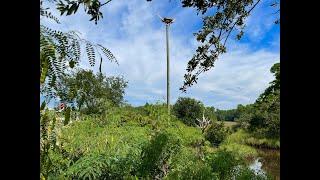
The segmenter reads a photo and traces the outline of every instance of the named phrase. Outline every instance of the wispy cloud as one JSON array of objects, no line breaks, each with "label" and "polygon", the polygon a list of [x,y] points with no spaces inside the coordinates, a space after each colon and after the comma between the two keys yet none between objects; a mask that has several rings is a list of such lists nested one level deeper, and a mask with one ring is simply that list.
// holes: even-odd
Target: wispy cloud
[{"label": "wispy cloud", "polygon": [[[178,20],[172,25],[170,31],[171,85],[172,103],[180,96],[189,96],[201,100],[207,105],[214,106],[221,109],[234,108],[237,104],[244,103],[242,104],[252,103],[257,97],[268,85],[272,78],[269,70],[272,65],[279,60],[279,53],[270,50],[270,46],[275,46],[279,43],[276,39],[265,46],[257,50],[253,48],[251,42],[239,43],[230,41],[230,47],[228,53],[222,56],[216,63],[214,68],[207,73],[200,76],[198,84],[188,90],[187,94],[182,93],[178,90],[182,84],[187,62],[192,56],[196,48],[197,44],[192,34],[202,25],[201,18],[196,15],[192,9],[178,8],[167,2],[159,2],[155,1],[150,3],[139,0],[133,0],[129,1],[112,1],[109,5],[104,8],[104,19],[95,26],[93,22],[89,22],[87,16],[79,10],[79,13],[73,16],[60,18],[62,23],[61,25],[55,25],[50,22],[44,21],[44,23],[52,27],[64,30],[77,30],[81,32],[83,37],[102,44],[114,53],[120,64],[119,66],[108,62],[103,64],[103,71],[108,75],[123,75],[129,82],[125,97],[128,102],[134,105],[142,105],[146,102],[154,102],[158,100],[163,100],[166,95],[166,72],[165,39],[165,28],[158,19],[157,14],[165,16],[169,15],[174,17]],[[255,20],[251,20],[251,24],[255,21],[265,30],[266,25],[261,25],[262,22]],[[82,61],[82,67],[89,67],[88,61]],[[259,36],[263,36],[265,33],[258,32]],[[98,71],[98,66],[93,68]]]}]

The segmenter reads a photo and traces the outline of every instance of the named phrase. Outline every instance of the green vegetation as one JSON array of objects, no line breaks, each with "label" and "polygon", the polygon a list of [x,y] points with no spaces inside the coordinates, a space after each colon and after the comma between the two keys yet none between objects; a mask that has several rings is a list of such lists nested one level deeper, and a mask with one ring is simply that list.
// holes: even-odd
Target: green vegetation
[{"label": "green vegetation", "polygon": [[217,119],[220,121],[234,121],[239,116],[238,109],[224,110],[217,109],[216,111]]},{"label": "green vegetation", "polygon": [[[59,90],[59,81],[67,74],[65,74],[68,69],[73,69],[79,65],[81,55],[84,55],[82,46],[86,46],[84,50],[87,58],[91,66],[95,65],[96,61],[100,60],[100,73],[103,58],[107,58],[109,61],[118,63],[115,57],[111,52],[111,51],[100,44],[93,43],[80,37],[80,34],[75,31],[64,32],[49,28],[41,23],[40,26],[40,79],[41,89],[46,91],[49,96],[53,97],[57,96],[55,91]],[[64,5],[61,0],[57,5],[57,7],[62,13],[67,10],[67,15],[69,15],[76,12],[80,4],[83,4],[87,8],[87,13],[92,15],[92,19],[98,20],[100,18],[96,13],[100,14],[99,9],[100,6],[97,0],[93,1],[82,1],[82,0],[77,3],[72,1],[72,6]],[[45,3],[58,2],[55,0],[40,0],[40,17],[49,19],[58,24],[60,24],[59,19],[51,14],[49,7],[45,7]],[[71,1],[64,1],[67,2]]]},{"label": "green vegetation", "polygon": [[280,134],[280,63],[275,63],[271,69],[271,73],[274,73],[275,80],[271,82],[269,87],[261,94],[254,104],[246,106],[247,107],[243,108],[238,120],[241,123],[242,127],[257,135],[258,137],[279,138]]},{"label": "green vegetation", "polygon": [[213,122],[209,128],[207,130],[205,134],[205,138],[214,145],[217,146],[226,138],[228,132],[227,131],[227,127],[226,129],[223,123]]},{"label": "green vegetation", "polygon": [[[46,109],[47,116],[42,116],[42,120],[56,119],[54,128],[51,123],[48,129],[41,131],[47,134],[50,140],[42,145],[47,145],[48,151],[41,150],[41,154],[43,155],[41,173],[44,178],[84,179],[88,178],[95,179],[111,179],[136,178],[143,179],[147,178],[174,179],[184,179],[191,177],[202,179],[226,179],[230,176],[237,176],[233,173],[233,168],[239,165],[246,167],[243,159],[244,155],[253,153],[244,148],[254,148],[235,142],[231,145],[230,141],[234,134],[230,136],[219,146],[213,146],[209,143],[205,143],[205,137],[199,128],[187,126],[178,119],[172,117],[169,123],[165,121],[166,117],[164,116],[158,120],[152,119],[153,114],[143,116],[134,111],[139,111],[143,109],[148,111],[150,107],[139,108],[117,107],[102,116],[95,117],[91,116],[87,116],[80,121],[74,121],[66,125],[59,121],[60,115]],[[149,105],[161,110],[165,109],[165,105],[157,104],[159,105]],[[131,117],[129,120],[128,115],[129,113]]]},{"label": "green vegetation", "polygon": [[[158,103],[135,107],[124,103],[124,96],[127,83],[122,77],[106,77],[101,71],[102,55],[111,61],[117,61],[112,53],[100,44],[95,44],[81,38],[74,32],[60,32],[41,25],[40,30],[40,72],[41,94],[49,99],[59,100],[67,105],[60,113],[47,107],[48,100],[42,102],[40,109],[40,178],[45,180],[50,179],[175,179],[223,180],[236,179],[273,179],[267,174],[256,174],[248,165],[252,159],[257,158],[260,154],[260,148],[269,149],[280,149],[280,63],[275,64],[270,70],[275,76],[275,80],[271,82],[269,87],[261,94],[254,104],[240,105],[235,109],[227,110],[220,110],[213,107],[207,107],[201,102],[192,98],[180,97],[173,106],[173,114],[167,115],[166,104]],[[204,1],[182,0],[183,7],[191,7],[196,8],[198,12],[204,13],[208,10],[215,9],[214,15],[205,17],[203,27],[196,35],[197,40],[202,43],[193,58],[189,61],[182,91],[197,81],[197,76],[213,67],[215,61],[219,55],[226,52],[225,43],[234,28],[238,31],[237,36],[239,40],[243,34],[244,20],[249,16],[251,11],[261,1],[214,1],[210,2]],[[96,23],[103,17],[100,8],[109,2],[102,3],[98,0],[54,1],[61,15],[70,15],[77,12],[79,6],[84,6],[85,13]],[[75,68],[79,64],[81,53],[81,44],[85,46],[85,50],[89,63],[93,66],[98,59],[100,63],[99,73],[95,74],[91,71]],[[43,5],[41,0],[40,15],[60,23]]]},{"label": "green vegetation", "polygon": [[201,117],[204,105],[201,102],[191,98],[188,98],[180,97],[174,105],[173,108],[173,112],[176,116],[178,118],[182,120],[185,124],[189,125],[196,126],[196,119]]},{"label": "green vegetation", "polygon": [[124,90],[127,86],[127,82],[121,77],[107,77],[100,73],[96,75],[91,71],[79,70],[61,79],[60,84],[59,90],[57,92],[57,96],[59,96],[61,100],[60,101],[64,102],[81,112],[85,114],[100,114],[105,111],[106,111],[109,106],[120,106],[123,102]]},{"label": "green vegetation", "polygon": [[[175,114],[168,116],[166,109],[166,104],[158,103],[135,107],[121,103],[126,82],[115,78],[109,79],[101,74],[94,75],[91,71],[79,71],[69,77],[65,82],[73,82],[68,85],[64,84],[66,89],[60,96],[65,98],[69,105],[61,112],[50,110],[41,103],[41,179],[174,179],[233,179],[270,179],[269,175],[255,174],[247,165],[261,154],[259,149],[280,149],[279,136],[271,133],[269,129],[280,125],[272,122],[278,119],[275,115],[279,106],[272,106],[261,121],[255,121],[251,113],[264,110],[264,104],[270,107],[270,99],[277,100],[277,90],[264,94],[264,100],[258,100],[255,104],[244,106],[238,106],[239,118],[231,125],[226,126],[224,121],[217,121],[214,108],[205,106],[199,101],[189,98],[181,98],[173,105]],[[99,102],[101,98],[114,103],[95,105],[102,111],[84,111],[88,106],[79,108],[79,103],[72,103],[82,97],[87,101]],[[85,92],[88,90],[87,96],[75,96],[71,93],[77,91]],[[202,130],[199,122],[208,122],[208,126]],[[80,74],[83,81],[77,82],[77,76]],[[204,116],[212,114],[213,120]],[[84,82],[90,82],[87,86]],[[71,108],[73,104],[76,108]],[[76,118],[75,114],[80,117]]]}]

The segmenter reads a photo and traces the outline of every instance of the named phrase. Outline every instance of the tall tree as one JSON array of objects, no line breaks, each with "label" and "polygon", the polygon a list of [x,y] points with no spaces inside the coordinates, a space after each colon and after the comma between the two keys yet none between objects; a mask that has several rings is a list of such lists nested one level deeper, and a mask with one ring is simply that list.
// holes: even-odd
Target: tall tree
[{"label": "tall tree", "polygon": [[270,86],[261,94],[257,100],[257,102],[260,102],[266,100],[266,98],[272,94],[277,94],[280,89],[280,63],[276,63],[271,67],[270,72],[274,74],[275,80],[274,79],[271,83],[270,81]]},{"label": "tall tree", "polygon": [[58,93],[58,95],[62,101],[67,103],[81,111],[82,111],[88,114],[96,113],[100,113],[106,109],[108,105],[116,106],[120,106],[124,99],[125,88],[127,87],[127,82],[121,77],[106,77],[101,73],[95,74],[91,71],[83,70],[79,70],[70,76],[66,76],[62,79]]},{"label": "tall tree", "polygon": [[269,87],[259,96],[254,104],[245,106],[245,109],[242,109],[239,119],[238,119],[242,126],[260,135],[276,138],[280,137],[280,63],[275,63],[272,67],[270,71],[274,74],[275,80],[271,82]]}]

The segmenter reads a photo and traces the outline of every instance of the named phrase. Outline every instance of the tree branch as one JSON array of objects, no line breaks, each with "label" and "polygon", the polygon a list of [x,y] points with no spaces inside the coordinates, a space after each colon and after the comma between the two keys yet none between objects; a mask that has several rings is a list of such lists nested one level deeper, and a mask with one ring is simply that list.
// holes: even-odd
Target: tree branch
[{"label": "tree branch", "polygon": [[113,0],[108,0],[108,1],[100,5],[100,7],[101,7],[107,4]]},{"label": "tree branch", "polygon": [[[229,31],[229,32],[223,44],[224,47],[226,43],[226,42],[234,28],[236,24],[239,20],[241,18],[240,16],[237,20],[236,22],[235,20],[235,22]],[[258,0],[247,13],[249,14],[256,6],[261,0]]]}]

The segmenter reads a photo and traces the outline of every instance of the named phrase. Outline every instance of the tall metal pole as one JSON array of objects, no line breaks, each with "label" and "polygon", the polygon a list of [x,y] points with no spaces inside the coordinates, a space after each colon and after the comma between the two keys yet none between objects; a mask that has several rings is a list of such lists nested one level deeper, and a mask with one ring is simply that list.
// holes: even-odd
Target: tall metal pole
[{"label": "tall metal pole", "polygon": [[167,105],[168,115],[170,115],[170,80],[169,76],[170,78],[169,74],[170,75],[169,71],[170,73],[170,66],[169,51],[169,41],[168,34],[169,24],[166,23],[166,44],[167,60]]},{"label": "tall metal pole", "polygon": [[[168,18],[162,18],[159,16],[163,23],[164,22],[166,26],[166,45],[167,61],[167,107],[168,115],[170,115],[170,75],[169,77],[170,73],[169,73],[170,71],[170,67],[169,50],[169,29],[170,23],[171,25],[174,21],[174,19]],[[170,119],[170,116],[168,116],[168,119]]]}]

